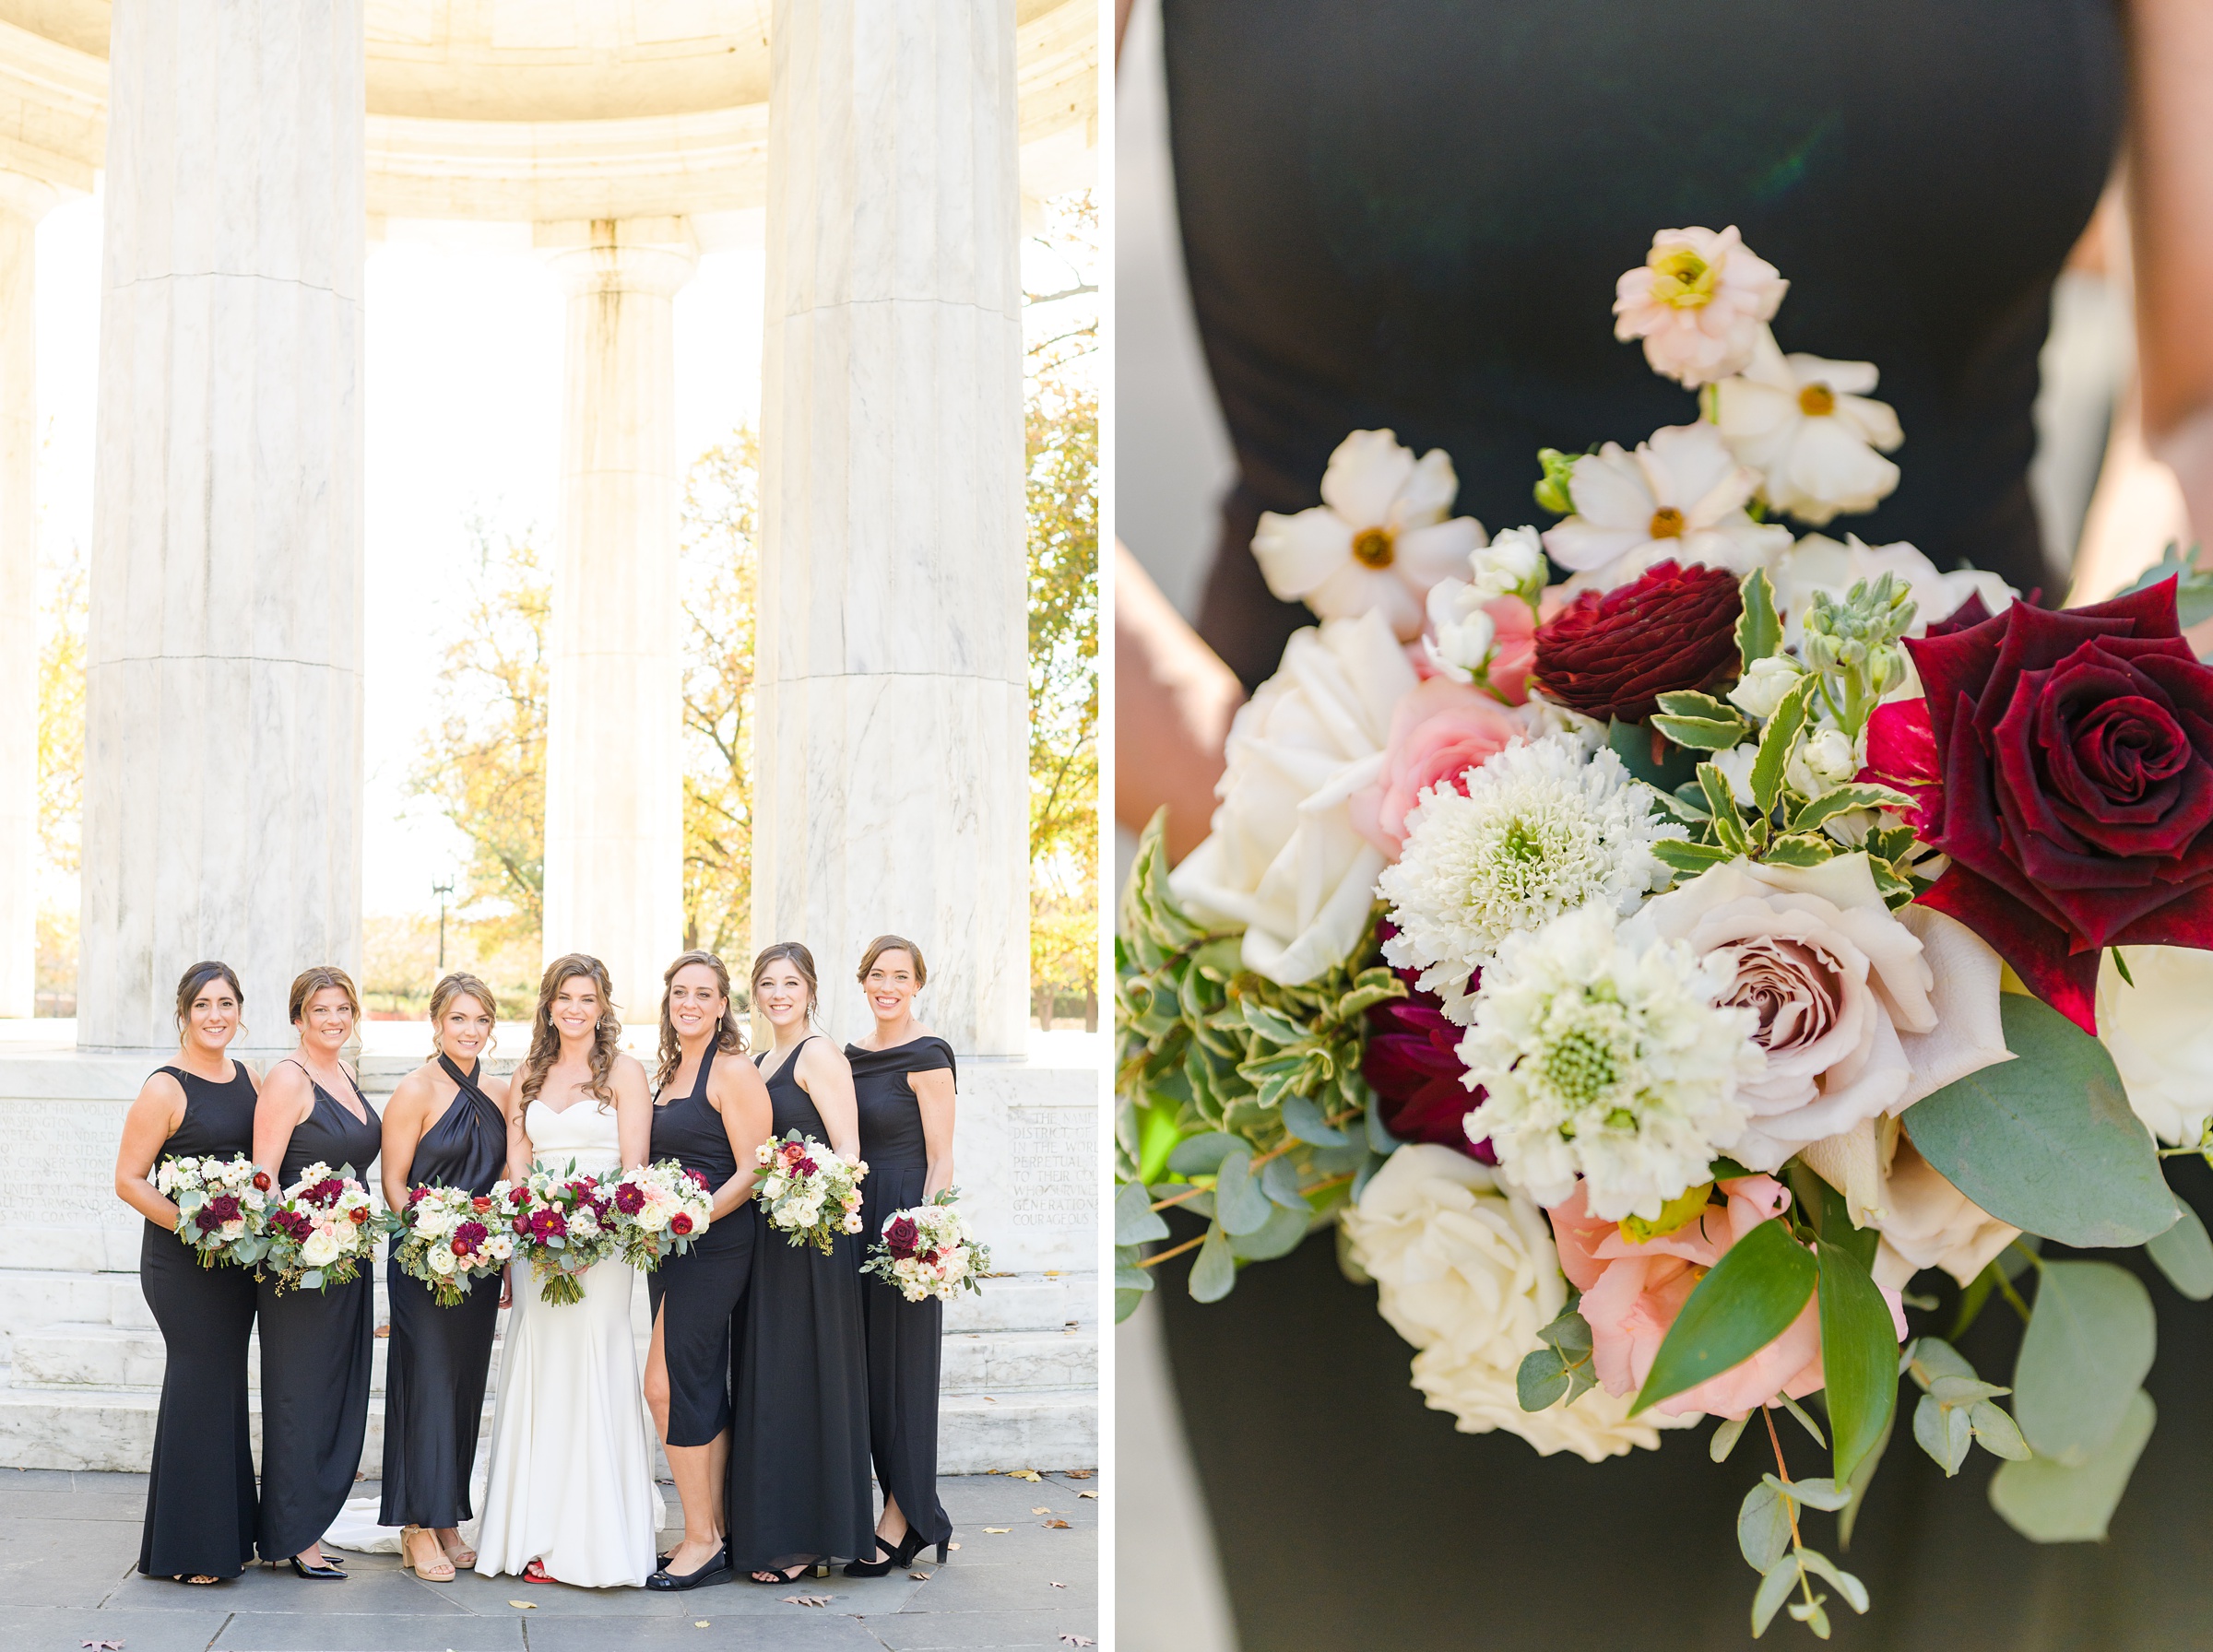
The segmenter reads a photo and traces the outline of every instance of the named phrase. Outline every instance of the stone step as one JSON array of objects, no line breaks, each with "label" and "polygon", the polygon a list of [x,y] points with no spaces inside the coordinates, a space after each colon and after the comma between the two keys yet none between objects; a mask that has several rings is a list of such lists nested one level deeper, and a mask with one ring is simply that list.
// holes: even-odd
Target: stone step
[{"label": "stone step", "polygon": [[[158,1392],[145,1388],[18,1386],[13,1370],[0,1366],[0,1467],[144,1472],[149,1461],[159,1406]],[[1095,1392],[1087,1387],[993,1395],[947,1395],[941,1405],[939,1454],[941,1473],[960,1474],[1019,1469],[1095,1468],[1097,1464],[1098,1417]],[[371,1405],[361,1469],[373,1476],[382,1469],[383,1407]],[[249,1398],[255,1452],[260,1448],[260,1404],[257,1393]],[[488,1399],[482,1427],[490,1429],[493,1403]]]}]

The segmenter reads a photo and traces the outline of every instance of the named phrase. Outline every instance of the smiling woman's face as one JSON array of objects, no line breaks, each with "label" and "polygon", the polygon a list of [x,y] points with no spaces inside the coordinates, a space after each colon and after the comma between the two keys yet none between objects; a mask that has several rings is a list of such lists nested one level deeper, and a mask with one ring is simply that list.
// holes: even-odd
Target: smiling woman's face
[{"label": "smiling woman's face", "polygon": [[777,959],[767,966],[755,984],[755,999],[764,1016],[778,1029],[787,1029],[804,1021],[811,996],[805,978],[788,959]]},{"label": "smiling woman's face", "polygon": [[591,976],[581,974],[568,977],[557,989],[550,1010],[556,1028],[563,1036],[579,1039],[592,1036],[602,1012],[603,1005],[597,985]]},{"label": "smiling woman's face", "polygon": [[237,994],[219,975],[199,990],[187,1009],[186,1041],[206,1051],[220,1054],[238,1032],[240,1009]]},{"label": "smiling woman's face", "polygon": [[713,970],[704,963],[692,963],[679,971],[668,985],[669,1016],[680,1037],[693,1037],[711,1032],[719,1026],[728,1009],[728,1000]]},{"label": "smiling woman's face", "polygon": [[904,948],[888,948],[878,956],[863,982],[863,989],[873,1016],[880,1021],[898,1021],[907,1014],[918,987],[911,955]]},{"label": "smiling woman's face", "polygon": [[442,1052],[457,1061],[470,1060],[479,1056],[489,1041],[494,1022],[492,1011],[471,994],[463,993],[456,996],[447,1008],[436,1030]]},{"label": "smiling woman's face", "polygon": [[302,1009],[300,1026],[303,1041],[334,1056],[351,1035],[356,1021],[353,1008],[344,989],[327,985],[314,993]]}]

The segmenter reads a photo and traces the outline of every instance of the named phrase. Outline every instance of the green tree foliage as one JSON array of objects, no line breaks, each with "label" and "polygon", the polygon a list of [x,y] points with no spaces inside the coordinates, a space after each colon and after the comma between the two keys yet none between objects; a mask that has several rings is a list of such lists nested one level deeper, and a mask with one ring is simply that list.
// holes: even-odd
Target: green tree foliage
[{"label": "green tree foliage", "polygon": [[756,606],[759,440],[753,428],[742,427],[695,460],[687,475],[680,538],[680,577],[686,622],[683,659],[685,945],[713,950],[740,970],[750,950],[751,849],[750,783]]}]

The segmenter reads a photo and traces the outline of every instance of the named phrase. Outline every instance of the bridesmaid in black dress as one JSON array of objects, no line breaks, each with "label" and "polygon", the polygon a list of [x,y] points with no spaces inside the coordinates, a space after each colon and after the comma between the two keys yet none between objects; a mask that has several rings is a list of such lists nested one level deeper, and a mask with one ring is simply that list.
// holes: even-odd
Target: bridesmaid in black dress
[{"label": "bridesmaid in black dress", "polygon": [[[364,1444],[373,1337],[373,1265],[365,1265],[349,1282],[277,1292],[271,1280],[259,1285],[263,1419],[262,1497],[256,1540],[261,1557],[272,1564],[289,1560],[297,1576],[335,1581],[346,1574],[322,1555],[319,1539],[343,1507],[354,1482]],[[331,965],[302,973],[290,990],[290,1014],[302,1037],[296,1051],[270,1071],[255,1114],[254,1159],[288,1187],[318,1161],[367,1183],[382,1145],[381,1120],[338,1057],[359,1018],[359,999],[349,975]]]},{"label": "bridesmaid in black dress", "polygon": [[717,1063],[717,1054],[740,1055],[744,1040],[732,1009],[728,967],[713,951],[691,950],[679,957],[666,972],[648,1162],[673,1160],[703,1177],[715,1195],[708,1230],[647,1276],[654,1328],[643,1385],[684,1511],[685,1536],[647,1581],[649,1589],[680,1590],[729,1580],[723,1516],[724,1487],[728,1473],[733,1330],[751,1277],[760,1225],[751,1204],[756,1147],[769,1135],[771,1103],[758,1071],[742,1058]]},{"label": "bridesmaid in black dress", "polygon": [[[471,1518],[470,1483],[502,1292],[488,1280],[478,1280],[456,1307],[440,1307],[429,1285],[403,1274],[395,1255],[386,1259],[390,1307],[380,1524],[402,1527],[402,1565],[428,1582],[446,1581],[477,1559],[458,1533],[459,1522]],[[396,1212],[413,1189],[430,1185],[488,1195],[507,1166],[506,1080],[482,1075],[481,1057],[491,1045],[496,1011],[495,995],[475,975],[453,972],[438,981],[429,1005],[436,1055],[398,1084],[382,1117],[385,1203]]]},{"label": "bridesmaid in black dress", "polygon": [[174,1233],[178,1207],[153,1186],[151,1175],[160,1159],[245,1156],[251,1150],[257,1092],[251,1070],[224,1053],[239,1028],[243,992],[229,965],[211,961],[194,963],[180,981],[176,1006],[182,1044],[175,1062],[151,1074],[125,1116],[115,1177],[118,1196],[148,1219],[141,1247],[140,1285],[165,1339],[166,1360],[138,1566],[142,1574],[205,1586],[238,1575],[253,1558],[256,1501],[248,1406],[248,1351],[255,1311],[255,1278],[249,1268],[225,1264],[207,1269]]},{"label": "bridesmaid in black dress", "polygon": [[[827,1257],[810,1245],[796,1245],[763,1221],[738,1353],[727,1515],[730,1564],[763,1585],[789,1585],[834,1555],[857,1556],[872,1552],[867,1386],[856,1237],[840,1236]],[[805,946],[787,941],[764,949],[755,960],[751,983],[755,1005],[775,1030],[775,1046],[755,1060],[766,1079],[775,1137],[796,1128],[851,1161],[859,1159],[852,1077],[844,1056],[809,1027],[816,1001],[816,970]]]},{"label": "bridesmaid in black dress", "polygon": [[[863,1186],[861,1251],[873,1245],[891,1214],[926,1202],[952,1185],[956,1065],[951,1046],[915,1020],[912,1000],[928,980],[920,949],[896,935],[873,940],[856,972],[876,1024],[867,1042],[846,1045],[858,1107],[860,1150],[870,1171]],[[846,1574],[867,1577],[908,1565],[920,1549],[934,1542],[943,1563],[953,1528],[937,1493],[937,1434],[943,1304],[934,1297],[912,1304],[887,1280],[862,1276],[871,1457],[884,1497],[875,1560],[849,1562]]]}]

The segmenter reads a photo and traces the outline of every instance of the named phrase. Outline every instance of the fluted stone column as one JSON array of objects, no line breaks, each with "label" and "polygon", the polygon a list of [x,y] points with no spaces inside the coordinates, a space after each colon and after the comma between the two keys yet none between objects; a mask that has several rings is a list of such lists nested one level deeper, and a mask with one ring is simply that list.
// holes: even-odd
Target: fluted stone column
[{"label": "fluted stone column", "polygon": [[552,589],[543,938],[546,959],[580,950],[604,961],[626,1022],[650,1027],[658,1010],[661,972],[680,949],[682,929],[680,645],[683,627],[675,572],[680,469],[675,448],[673,296],[696,267],[696,246],[681,221],[592,223],[586,244],[554,254],[551,266],[567,289],[560,553]]},{"label": "fluted stone column", "polygon": [[289,1046],[283,992],[303,965],[359,962],[362,771],[362,278],[365,218],[363,0],[117,0],[113,7],[88,686],[79,1044],[95,1050],[173,1048],[172,999],[179,973],[196,958],[224,958],[243,978],[249,1048]]},{"label": "fluted stone column", "polygon": [[907,934],[925,949],[932,977],[921,1013],[963,1055],[1017,1055],[1024,1046],[1027,955],[1025,620],[1014,6],[1007,0],[776,0],[772,21],[752,908],[754,943],[804,939],[821,964],[829,1031],[851,1038],[869,1024],[851,975],[866,940],[882,930]]},{"label": "fluted stone column", "polygon": [[54,185],[19,173],[0,171],[0,704],[18,708],[16,714],[0,719],[0,1017],[30,1016],[35,1007],[38,832],[38,614],[36,597],[37,526],[36,489],[38,450],[35,383],[35,225],[62,195]]}]

